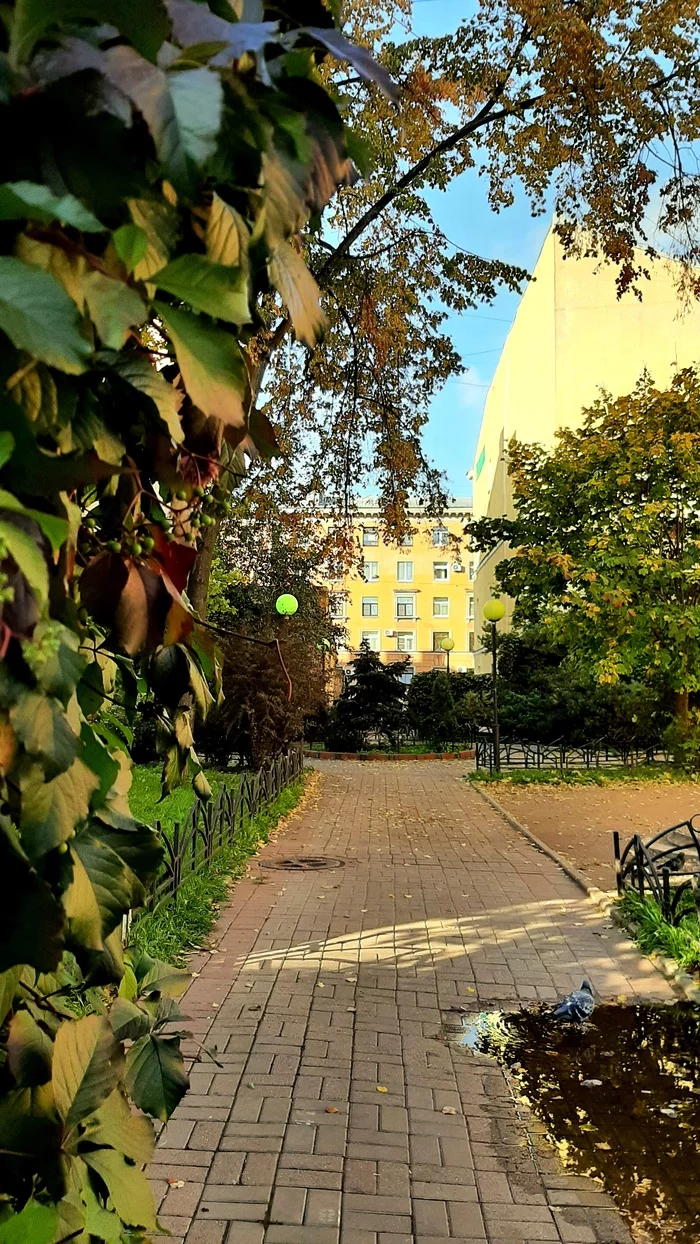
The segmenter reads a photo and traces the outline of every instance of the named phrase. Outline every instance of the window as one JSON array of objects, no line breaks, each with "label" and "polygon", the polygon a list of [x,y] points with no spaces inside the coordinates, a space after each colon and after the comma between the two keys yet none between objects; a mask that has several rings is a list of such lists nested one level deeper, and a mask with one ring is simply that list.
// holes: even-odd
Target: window
[{"label": "window", "polygon": [[406,653],[415,651],[415,632],[411,631],[398,631],[396,634],[396,651]]},{"label": "window", "polygon": [[410,685],[415,673],[415,668],[409,664],[400,676],[400,681],[406,685]]},{"label": "window", "polygon": [[378,617],[378,597],[362,597],[362,617]]},{"label": "window", "polygon": [[485,464],[486,458],[486,451],[485,447],[482,449],[477,461],[475,471],[477,481],[478,480]]},{"label": "window", "polygon": [[450,631],[433,631],[433,652],[441,652],[442,650],[441,645],[443,640],[450,638]]},{"label": "window", "polygon": [[448,581],[449,577],[449,569],[447,561],[443,562],[433,562],[433,576],[435,581]]},{"label": "window", "polygon": [[405,547],[411,547],[413,544],[413,537],[412,533],[408,533],[403,536],[401,541],[401,545]]},{"label": "window", "polygon": [[432,542],[434,547],[446,547],[449,543],[449,531],[443,527],[439,527],[432,530]]},{"label": "window", "polygon": [[414,618],[415,614],[414,609],[414,596],[412,592],[405,594],[397,594],[395,599],[396,601],[396,618]]},{"label": "window", "polygon": [[475,636],[474,630],[468,633],[468,648],[469,652],[474,652],[476,647]]},{"label": "window", "polygon": [[341,619],[345,618],[345,598],[343,594],[339,593],[332,593],[329,598],[329,609],[331,618],[336,619]]},{"label": "window", "polygon": [[364,561],[364,567],[363,574],[366,582],[373,582],[378,581],[379,577],[378,561]]},{"label": "window", "polygon": [[442,597],[435,597],[433,600],[433,617],[449,617],[449,599]]},{"label": "window", "polygon": [[397,578],[399,582],[413,582],[413,561],[397,561]]},{"label": "window", "polygon": [[362,542],[363,546],[377,546],[379,542],[377,529],[365,528],[362,534]]},{"label": "window", "polygon": [[472,593],[469,593],[467,597],[467,616],[468,620],[473,621],[474,619],[474,597]]},{"label": "window", "polygon": [[380,635],[379,631],[363,630],[361,633],[361,642],[367,644],[370,650],[376,652],[380,651]]},{"label": "window", "polygon": [[468,575],[470,582],[474,582],[475,572],[475,560],[471,559],[468,564]]}]

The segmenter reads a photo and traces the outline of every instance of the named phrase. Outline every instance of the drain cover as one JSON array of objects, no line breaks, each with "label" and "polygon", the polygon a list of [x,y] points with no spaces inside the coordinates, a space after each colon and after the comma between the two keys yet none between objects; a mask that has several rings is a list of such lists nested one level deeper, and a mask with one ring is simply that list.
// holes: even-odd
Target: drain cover
[{"label": "drain cover", "polygon": [[330,870],[344,866],[344,862],[338,858],[315,856],[302,856],[260,861],[262,867],[270,869],[292,871],[313,871]]}]

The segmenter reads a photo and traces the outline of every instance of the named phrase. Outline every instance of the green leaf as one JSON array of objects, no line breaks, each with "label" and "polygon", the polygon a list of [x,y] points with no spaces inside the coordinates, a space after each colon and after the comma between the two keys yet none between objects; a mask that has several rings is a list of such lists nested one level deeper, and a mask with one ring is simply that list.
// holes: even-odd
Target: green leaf
[{"label": "green leaf", "polygon": [[178,216],[176,211],[165,199],[155,200],[144,200],[130,199],[128,205],[134,224],[140,227],[146,235],[148,244],[146,252],[133,271],[138,280],[147,281],[151,275],[161,269],[168,260],[170,249],[176,244],[178,229]]},{"label": "green leaf", "polygon": [[218,418],[228,425],[235,427],[244,427],[245,415],[242,399],[247,389],[247,374],[241,350],[234,336],[222,329],[208,324],[195,315],[172,308],[157,301],[155,308],[166,328],[173,344],[185,387],[192,402],[207,415]]},{"label": "green leaf", "polygon": [[151,1018],[141,1007],[124,997],[117,997],[109,1008],[109,1018],[115,1037],[118,1041],[135,1040],[149,1032],[151,1027]]},{"label": "green leaf", "polygon": [[67,539],[68,533],[68,522],[58,516],[41,511],[27,508],[12,494],[0,488],[0,508],[23,514],[35,521],[49,541],[54,553],[58,552]]},{"label": "green leaf", "polygon": [[103,672],[99,662],[95,660],[90,662],[85,669],[80,682],[77,687],[77,695],[80,708],[86,717],[90,717],[99,711],[104,702],[104,691]]},{"label": "green leaf", "polygon": [[29,354],[69,374],[78,374],[84,371],[91,346],[81,334],[79,317],[74,303],[62,287],[50,274],[11,256],[0,256],[0,329],[6,333],[16,348],[27,350]]},{"label": "green leaf", "polygon": [[79,738],[71,728],[62,705],[56,698],[36,692],[27,692],[10,711],[10,720],[17,736],[29,754],[38,758],[49,781],[70,768],[78,752]]},{"label": "green leaf", "polygon": [[62,909],[47,883],[40,878],[19,846],[14,829],[0,817],[0,971],[7,974],[3,979],[2,1004],[6,1004],[11,986],[11,974],[17,965],[28,964],[42,972],[50,972],[56,969],[61,959],[64,946],[64,917]]},{"label": "green leaf", "polygon": [[249,433],[255,447],[261,457],[267,461],[280,454],[280,449],[274,427],[265,413],[255,407],[249,414]]},{"label": "green leaf", "polygon": [[15,446],[15,442],[11,432],[2,430],[0,433],[0,468],[4,466],[11,459]]},{"label": "green leaf", "polygon": [[133,272],[136,267],[144,260],[148,249],[149,241],[147,233],[139,226],[133,223],[124,225],[113,232],[112,239],[116,253],[129,272]]},{"label": "green leaf", "polygon": [[28,59],[35,45],[48,31],[59,23],[91,20],[115,25],[143,55],[155,61],[159,48],[168,35],[169,25],[163,0],[17,0],[12,30],[11,49],[13,61],[17,66]]},{"label": "green leaf", "polygon": [[188,157],[200,168],[215,151],[221,122],[223,107],[223,90],[220,76],[208,68],[200,68],[187,71],[178,71],[168,75],[168,83],[184,149]]},{"label": "green leaf", "polygon": [[89,1178],[85,1178],[81,1194],[85,1209],[85,1231],[90,1237],[94,1237],[109,1244],[120,1244],[123,1238],[123,1225],[120,1218],[114,1211],[104,1208],[98,1200]]},{"label": "green leaf", "polygon": [[128,1092],[138,1107],[154,1117],[166,1122],[190,1086],[179,1048],[179,1038],[154,1036],[150,1034],[139,1039],[127,1052],[125,1081]]},{"label": "green leaf", "polygon": [[282,242],[275,251],[269,263],[270,280],[280,294],[283,302],[287,308],[297,339],[313,348],[328,323],[320,305],[320,290],[300,253],[289,242]]},{"label": "green leaf", "polygon": [[246,268],[247,264],[250,235],[248,227],[241,215],[215,192],[213,196],[207,223],[205,240],[208,258],[214,263],[232,267]]},{"label": "green leaf", "polygon": [[201,254],[186,254],[178,257],[152,277],[153,284],[191,306],[212,316],[240,325],[250,322],[246,273],[242,268],[232,268],[213,263]]},{"label": "green leaf", "polygon": [[87,950],[102,951],[104,940],[120,923],[123,916],[132,906],[135,878],[126,864],[113,850],[93,834],[81,832],[72,843],[74,870],[73,880],[64,898],[64,905],[70,924],[71,938]]},{"label": "green leaf", "polygon": [[105,226],[72,194],[57,196],[45,185],[28,181],[0,184],[0,220],[30,219],[46,223],[55,220],[85,232],[106,232]]},{"label": "green leaf", "polygon": [[97,331],[98,335],[105,346],[111,349],[120,350],[133,326],[142,324],[147,315],[147,308],[139,295],[121,280],[112,278],[94,270],[85,279],[83,285],[88,309]]},{"label": "green leaf", "polygon": [[107,845],[126,863],[132,874],[132,908],[141,905],[145,899],[145,891],[155,877],[163,857],[163,848],[157,832],[150,826],[121,815],[108,806],[99,810],[95,817],[94,826],[102,841]]},{"label": "green leaf", "polygon": [[79,637],[72,631],[54,622],[40,622],[35,629],[33,639],[35,643],[41,643],[45,635],[52,642],[50,648],[47,642],[48,651],[36,668],[35,672],[38,684],[46,695],[56,697],[65,707],[72,696],[85,667],[85,659],[79,650],[80,642]]},{"label": "green leaf", "polygon": [[0,1244],[52,1244],[57,1235],[58,1217],[55,1207],[30,1200],[19,1213],[13,1214],[0,1223]]},{"label": "green leaf", "polygon": [[80,1122],[86,1115],[91,1114],[106,1100],[116,1087],[124,1067],[123,1054],[105,1017],[89,1015],[75,1021],[66,1021],[60,1025],[54,1044],[52,1081],[56,1106],[60,1116],[68,1127]]},{"label": "green leaf", "polygon": [[97,777],[78,757],[67,771],[50,781],[42,781],[36,767],[22,782],[21,832],[23,845],[31,859],[38,859],[44,854],[71,838],[77,825],[88,816],[90,799],[99,782]]},{"label": "green leaf", "polygon": [[182,401],[182,395],[154,367],[147,356],[132,351],[121,355],[110,363],[112,369],[126,382],[153,402],[161,419],[175,443],[181,443],[184,435],[178,412]]},{"label": "green leaf", "polygon": [[109,750],[89,723],[82,723],[81,730],[82,758],[88,766],[99,778],[99,784],[90,801],[94,807],[101,806],[120,773],[120,765],[118,760],[112,756]]},{"label": "green leaf", "polygon": [[10,522],[0,519],[0,545],[4,545],[17,564],[21,572],[41,602],[47,600],[49,587],[47,565],[41,551],[30,535]]},{"label": "green leaf", "polygon": [[[92,1144],[108,1145],[132,1160],[144,1164],[152,1160],[155,1141],[153,1125],[150,1120],[142,1115],[134,1115],[124,1095],[117,1088],[103,1104],[93,1117],[87,1120],[85,1136]],[[147,1023],[149,1017],[145,1016]]]},{"label": "green leaf", "polygon": [[2,1024],[12,1007],[22,970],[22,965],[18,965],[10,969],[0,973],[0,1025]]},{"label": "green leaf", "polygon": [[9,1069],[18,1087],[27,1087],[43,1084],[51,1079],[53,1048],[53,1042],[27,1010],[18,1010],[11,1020],[7,1041],[7,1061]]},{"label": "green leaf", "polygon": [[128,1225],[154,1231],[157,1227],[152,1192],[145,1174],[139,1167],[127,1164],[123,1156],[112,1149],[100,1149],[83,1154],[84,1160],[104,1181],[117,1214]]}]

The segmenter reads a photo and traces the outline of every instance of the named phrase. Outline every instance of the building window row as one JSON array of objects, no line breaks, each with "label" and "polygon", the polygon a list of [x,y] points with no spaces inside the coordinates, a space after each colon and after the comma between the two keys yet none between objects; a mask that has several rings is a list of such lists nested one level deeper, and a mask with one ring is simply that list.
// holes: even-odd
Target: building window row
[{"label": "building window row", "polygon": [[[414,562],[400,559],[397,563],[396,577],[399,582],[412,582],[414,578]],[[433,565],[433,580],[446,582],[450,580],[450,564],[446,561],[435,561]],[[379,563],[375,560],[365,560],[363,567],[363,577],[366,582],[374,582],[379,580]],[[470,560],[468,564],[468,581],[473,582],[475,570],[474,560]],[[455,563],[455,566],[460,566],[460,563]]]},{"label": "building window row", "polygon": [[[412,653],[417,651],[415,631],[408,631],[397,630],[386,636],[395,640],[395,651],[403,653]],[[375,630],[361,630],[361,643],[366,643],[372,651],[379,652],[381,648],[381,631]],[[433,631],[432,638],[432,652],[437,653],[442,652],[442,642],[446,639],[452,638],[450,630]],[[475,634],[471,631],[468,635],[468,652],[474,652],[476,645]]]},{"label": "building window row", "polygon": [[[417,619],[416,596],[414,592],[396,593],[394,599],[394,615],[396,619]],[[346,597],[341,593],[331,594],[329,604],[331,617],[337,621],[346,617]],[[377,618],[379,614],[379,598],[375,596],[363,596],[361,600],[361,616]],[[433,597],[432,606],[432,617],[437,618],[446,618],[450,616],[450,601],[448,597]],[[467,597],[467,620],[474,621],[474,596],[470,593]]]},{"label": "building window row", "polygon": [[[450,533],[448,529],[440,526],[432,529],[431,533],[432,545],[435,547],[445,547],[449,546],[450,540]],[[362,545],[365,547],[375,547],[379,545],[379,528],[365,527],[362,532]],[[405,547],[411,547],[413,544],[413,534],[407,533],[401,540],[401,545]]]}]

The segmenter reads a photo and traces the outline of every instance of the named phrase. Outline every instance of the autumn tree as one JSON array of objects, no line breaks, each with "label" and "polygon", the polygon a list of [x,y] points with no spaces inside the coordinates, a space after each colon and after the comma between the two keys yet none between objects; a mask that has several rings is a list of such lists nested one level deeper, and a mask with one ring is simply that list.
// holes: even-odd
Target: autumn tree
[{"label": "autumn tree", "polygon": [[694,370],[682,370],[667,391],[658,391],[646,375],[630,395],[614,399],[606,395],[584,412],[581,428],[560,430],[555,450],[510,441],[508,463],[516,515],[514,519],[483,519],[469,529],[474,546],[490,550],[505,540],[512,551],[497,566],[498,587],[516,599],[515,624],[542,623],[551,641],[561,644],[602,683],[615,684],[623,677],[635,677],[674,693],[681,724],[688,713],[688,692],[700,690],[700,380]]},{"label": "autumn tree", "polygon": [[[367,92],[356,71],[333,74],[333,87],[356,137],[352,148],[366,175],[360,183],[345,186],[320,227],[314,221],[299,242],[321,292],[326,334],[314,349],[292,343],[289,326],[296,323],[302,342],[312,323],[299,303],[280,314],[280,303],[270,299],[262,310],[263,324],[251,347],[264,410],[273,423],[280,454],[255,469],[250,489],[265,506],[289,511],[327,500],[342,524],[363,479],[379,490],[387,533],[398,538],[407,530],[406,501],[412,491],[440,509],[440,480],[425,459],[420,438],[432,398],[463,366],[446,331],[445,316],[489,303],[501,288],[520,288],[527,275],[515,265],[475,253],[470,238],[468,209],[459,238],[448,238],[436,222],[431,203],[466,170],[479,168],[488,201],[495,211],[507,209],[520,186],[538,213],[552,203],[564,249],[597,254],[614,265],[621,293],[633,286],[644,296],[644,257],[654,253],[647,234],[652,201],[661,203],[659,222],[686,271],[688,293],[696,293],[698,175],[693,154],[700,95],[700,33],[695,2],[661,5],[654,0],[633,0],[628,4],[517,0],[483,0],[454,33],[434,38],[412,36],[409,0],[353,0],[344,7],[347,29],[375,52],[402,86],[398,104],[390,103],[376,86]],[[206,597],[207,560],[216,536],[209,532],[195,573],[194,600],[203,609]]]},{"label": "autumn tree", "polygon": [[138,696],[148,688],[159,703],[165,791],[189,772],[201,797],[208,792],[192,735],[214,700],[217,664],[211,633],[195,623],[185,592],[200,532],[213,526],[246,454],[269,435],[265,418],[255,412],[247,348],[259,322],[258,307],[277,283],[290,303],[314,304],[314,284],[291,239],[322,211],[340,183],[356,179],[341,113],[322,80],[329,47],[392,90],[388,77],[342,38],[322,0],[278,4],[267,15],[253,2],[240,22],[233,6],[177,0],[21,0],[3,6],[0,55],[0,595],[0,1181],[4,1238],[44,1241],[144,1239],[159,1229],[145,1170],[156,1139],[149,1115],[165,1122],[187,1088],[175,1000],[188,978],[122,945],[122,918],[145,901],[164,857],[159,835],[129,814],[129,727],[111,712],[115,700],[132,717]]}]

